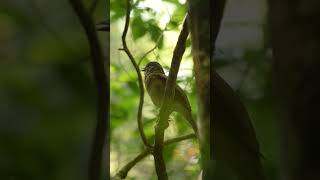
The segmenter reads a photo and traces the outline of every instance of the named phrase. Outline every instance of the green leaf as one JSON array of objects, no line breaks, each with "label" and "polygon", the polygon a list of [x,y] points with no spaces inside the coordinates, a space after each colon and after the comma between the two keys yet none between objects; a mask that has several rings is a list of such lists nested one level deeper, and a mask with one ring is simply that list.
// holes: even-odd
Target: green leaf
[{"label": "green leaf", "polygon": [[156,25],[150,22],[149,23],[149,31],[148,31],[151,37],[151,40],[156,43],[161,35],[162,30]]},{"label": "green leaf", "polygon": [[136,40],[140,38],[146,34],[147,30],[145,22],[143,21],[140,15],[136,15],[133,19],[132,22],[131,27],[130,25],[132,32],[133,40]]},{"label": "green leaf", "polygon": [[171,16],[171,22],[172,20],[175,24],[179,25],[183,23],[184,18],[186,15],[187,10],[185,6],[177,6],[177,7]]},{"label": "green leaf", "polygon": [[179,23],[177,21],[173,20],[171,20],[168,25],[168,29],[173,30],[177,29],[179,25]]},{"label": "green leaf", "polygon": [[159,41],[158,44],[158,49],[162,49],[163,48],[164,40],[163,36],[161,36]]},{"label": "green leaf", "polygon": [[180,5],[179,1],[177,0],[164,0],[162,1],[169,2],[178,6]]},{"label": "green leaf", "polygon": [[114,22],[119,19],[123,18],[126,14],[126,6],[125,1],[119,1],[114,0],[113,2],[112,0],[110,4],[111,8],[110,6],[111,13],[110,11],[111,17],[111,22]]}]

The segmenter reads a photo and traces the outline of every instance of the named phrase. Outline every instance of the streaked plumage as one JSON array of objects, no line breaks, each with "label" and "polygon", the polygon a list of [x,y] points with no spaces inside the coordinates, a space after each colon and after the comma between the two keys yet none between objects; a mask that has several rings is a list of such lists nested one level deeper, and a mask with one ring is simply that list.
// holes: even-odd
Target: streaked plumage
[{"label": "streaked plumage", "polygon": [[[162,99],[164,94],[167,77],[164,72],[162,66],[157,62],[149,62],[143,70],[145,75],[145,84],[147,91],[150,96],[152,101],[157,107],[161,107]],[[189,123],[192,127],[195,132],[197,133],[197,127],[195,122],[192,117],[192,112],[190,104],[186,95],[182,89],[176,84],[175,85],[175,91],[173,103],[171,106],[171,111],[175,111],[181,114]]]}]

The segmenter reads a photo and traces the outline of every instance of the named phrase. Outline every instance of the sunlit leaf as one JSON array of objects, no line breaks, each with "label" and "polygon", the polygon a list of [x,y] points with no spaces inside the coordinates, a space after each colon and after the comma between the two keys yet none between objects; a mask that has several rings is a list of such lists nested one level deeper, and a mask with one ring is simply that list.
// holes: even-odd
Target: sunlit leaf
[{"label": "sunlit leaf", "polygon": [[131,27],[133,40],[136,40],[140,38],[145,35],[148,31],[147,26],[145,23],[142,19],[140,15],[136,15],[132,20]]}]

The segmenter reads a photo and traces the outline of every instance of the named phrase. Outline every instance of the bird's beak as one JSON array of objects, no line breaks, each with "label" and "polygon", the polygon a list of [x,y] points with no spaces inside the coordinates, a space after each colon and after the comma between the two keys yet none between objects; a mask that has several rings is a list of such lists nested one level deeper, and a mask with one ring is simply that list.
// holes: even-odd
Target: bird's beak
[{"label": "bird's beak", "polygon": [[145,71],[145,68],[142,68],[141,71]]}]

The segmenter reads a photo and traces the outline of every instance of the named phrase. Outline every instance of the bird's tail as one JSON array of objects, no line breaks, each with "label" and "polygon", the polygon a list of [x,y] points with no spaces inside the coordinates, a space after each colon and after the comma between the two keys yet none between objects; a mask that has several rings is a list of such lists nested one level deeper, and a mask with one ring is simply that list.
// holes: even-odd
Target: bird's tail
[{"label": "bird's tail", "polygon": [[195,134],[198,135],[198,128],[196,122],[193,118],[191,111],[185,111],[183,114],[184,117],[188,122],[191,126]]}]

